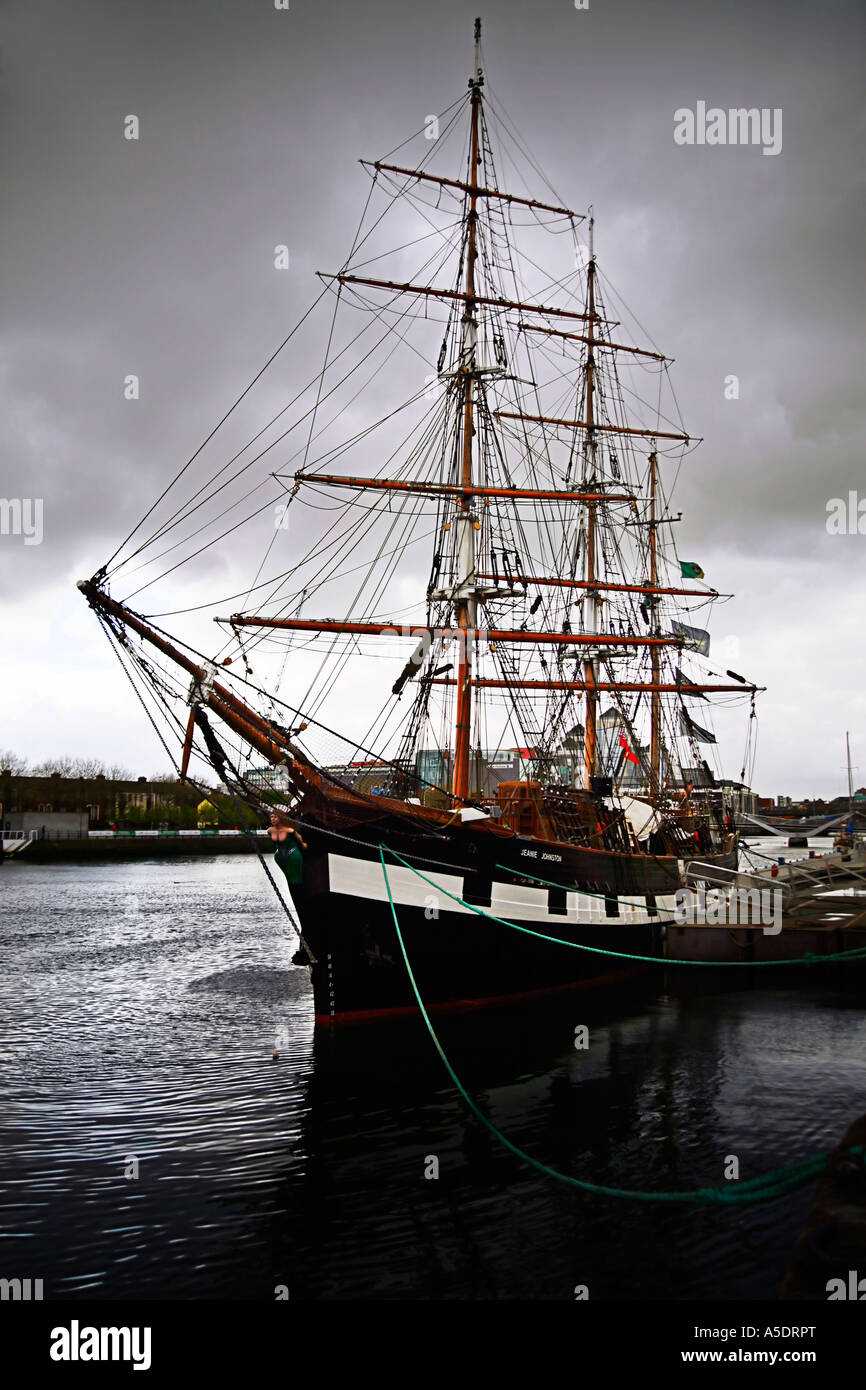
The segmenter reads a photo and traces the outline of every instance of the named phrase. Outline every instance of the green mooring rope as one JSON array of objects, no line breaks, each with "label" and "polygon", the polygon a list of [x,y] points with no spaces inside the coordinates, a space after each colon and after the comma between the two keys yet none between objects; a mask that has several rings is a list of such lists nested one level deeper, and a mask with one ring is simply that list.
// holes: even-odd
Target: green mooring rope
[{"label": "green mooring rope", "polygon": [[[388,849],[395,859],[434,889],[478,915],[502,925],[549,942],[592,953],[641,962],[671,966],[692,966],[708,968],[732,968],[741,969],[745,966],[811,965],[816,963],[866,958],[866,947],[856,948],[847,951],[818,956],[805,952],[803,957],[754,961],[702,961],[674,959],[662,956],[647,956],[611,950],[572,941],[531,929],[495,916],[479,906],[472,904],[438,884],[407,861],[395,849]],[[535,882],[551,887],[563,887],[536,877]],[[517,876],[517,871],[498,864],[496,868]],[[534,878],[520,871],[520,877]]]},{"label": "green mooring rope", "polygon": [[[474,1115],[498,1141],[519,1159],[544,1175],[583,1191],[604,1196],[659,1203],[688,1203],[700,1205],[743,1205],[774,1200],[806,1185],[825,1172],[829,1155],[825,1153],[775,1170],[727,1189],[702,1188],[689,1192],[650,1192],[616,1188],[579,1179],[560,1172],[541,1162],[510,1141],[487,1117],[474,1102],[459,1079],[436,1034],[417,985],[399,925],[384,856],[385,846],[380,842],[379,851],[389,903],[397,937],[411,986],[432,1041],[455,1087]],[[862,1145],[850,1148],[849,1153],[866,1162],[866,1151]],[[396,851],[389,850],[394,856],[404,862]]]},{"label": "green mooring rope", "polygon": [[[712,966],[732,966],[739,968],[744,965],[775,965],[812,964],[822,961],[841,961],[866,957],[866,946],[845,951],[816,956],[812,953],[804,953],[802,957],[777,960],[726,962],[683,960],[676,960],[666,957],[633,957],[634,959],[657,961],[661,959],[669,965],[674,964]],[[563,886],[537,877],[496,863],[495,867],[516,877],[524,877],[550,888],[559,888]],[[599,897],[607,901],[611,895],[597,895],[581,889],[571,891],[579,891],[583,896]],[[576,945],[561,938],[550,937],[546,939],[568,945]],[[528,930],[513,923],[506,923],[518,930]],[[602,948],[583,947],[583,949],[601,951]],[[732,925],[727,923],[718,925],[727,926]],[[466,903],[467,908],[473,906]]]}]

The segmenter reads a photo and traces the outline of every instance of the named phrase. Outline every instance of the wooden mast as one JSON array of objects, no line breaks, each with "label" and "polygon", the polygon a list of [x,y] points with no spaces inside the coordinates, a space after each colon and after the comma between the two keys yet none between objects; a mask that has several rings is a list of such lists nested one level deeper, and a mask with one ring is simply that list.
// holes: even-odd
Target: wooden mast
[{"label": "wooden mast", "polygon": [[548,336],[585,343],[592,342],[594,347],[617,351],[623,351],[630,354],[640,356],[664,363],[673,361],[665,355],[657,352],[625,345],[611,341],[598,338],[591,339],[585,335],[572,333],[526,323],[518,323],[518,331],[539,333]]},{"label": "wooden mast", "polygon": [[583,491],[556,489],[529,489],[434,483],[416,480],[401,480],[297,471],[293,476],[297,483],[377,490],[392,490],[432,496],[453,494],[467,500],[472,497],[496,497],[531,500],[570,501],[606,501],[633,504],[636,498],[630,493],[610,494],[606,493],[588,494]]},{"label": "wooden mast", "polygon": [[850,732],[846,730],[846,745],[849,803],[849,822],[851,829],[851,844],[856,847],[857,841],[856,825],[854,807],[854,784],[850,745]]},{"label": "wooden mast", "polygon": [[477,186],[457,180],[431,174],[425,171],[395,165],[382,161],[370,161],[360,160],[363,165],[379,170],[389,171],[405,175],[419,181],[425,181],[469,192],[479,197],[498,198],[509,204],[513,203],[539,210],[545,210],[578,222],[583,221],[583,216],[573,210],[508,193],[501,190]]},{"label": "wooden mast", "polygon": [[[463,635],[459,640],[453,795],[461,801],[469,796],[469,785],[472,700],[472,658],[469,631],[476,626],[477,614],[475,546],[475,523],[469,498],[463,495],[457,519],[458,533],[458,583],[462,591],[456,603],[457,625]],[[464,394],[461,482],[464,489],[472,488],[472,442],[474,431],[474,401],[477,336],[475,281],[479,151],[479,121],[483,78],[480,63],[480,18],[475,18],[475,73],[470,81],[471,97],[471,133],[469,183],[471,187],[467,217],[467,238],[465,307],[462,324],[461,365]]]},{"label": "wooden mast", "polygon": [[[644,692],[655,690],[672,694],[701,694],[707,692],[762,692],[765,688],[749,684],[699,683],[691,682],[685,683],[663,682],[656,686],[645,682],[613,681],[609,682],[595,681],[591,687],[597,691]],[[472,686],[505,689],[524,689],[583,691],[587,689],[586,681],[546,680],[528,680],[475,678]],[[430,683],[434,685],[456,685],[453,679],[443,676],[430,678]]]},{"label": "wooden mast", "polygon": [[[585,466],[594,482],[596,467],[596,446],[594,424],[594,385],[595,363],[593,349],[595,330],[595,269],[593,239],[594,219],[590,216],[589,227],[590,253],[588,267],[588,316],[586,372],[586,414]],[[598,676],[598,656],[590,655],[585,663],[584,671],[586,684],[586,723],[584,741],[584,787],[589,791],[597,766],[597,712],[598,696],[595,688]],[[596,579],[595,535],[596,527],[596,501],[588,501],[586,563],[587,609],[583,625],[586,631],[597,633],[599,624],[598,606],[599,602]]]},{"label": "wooden mast", "polygon": [[[423,624],[396,624],[379,622],[319,619],[289,619],[239,614],[214,621],[227,622],[232,627],[255,627],[304,632],[325,632],[395,637],[454,636],[450,629],[430,628]],[[550,644],[568,647],[580,645],[587,645],[594,648],[599,645],[599,634],[592,632],[583,633],[490,629],[473,628],[467,631],[472,644],[481,641]],[[621,635],[610,634],[602,636],[604,645],[630,648],[657,645],[682,648],[686,640],[680,637]]]},{"label": "wooden mast", "polygon": [[[679,433],[667,433],[654,428],[650,429],[635,428],[601,423],[594,420],[576,420],[532,415],[518,412],[495,411],[493,416],[498,419],[513,419],[556,426],[568,429],[583,428],[594,431],[650,438],[654,440],[661,438],[690,443],[692,437]],[[593,341],[587,336],[587,340],[593,347],[602,345]]]},{"label": "wooden mast", "polygon": [[[661,697],[657,688],[660,682],[660,661],[657,647],[651,647],[652,686],[651,703],[651,747],[650,751],[651,795],[656,796],[660,795],[661,727]],[[650,478],[650,517],[649,532],[650,584],[654,589],[657,585],[656,519],[657,454],[654,450],[649,456]],[[659,636],[658,607],[657,601],[651,609],[653,617],[652,630],[654,635]]]},{"label": "wooden mast", "polygon": [[[456,301],[461,300],[466,303],[470,298],[465,290],[450,290],[404,282],[389,281],[343,273],[332,275],[319,272],[320,278],[333,280],[342,285],[357,284],[398,293],[422,295]],[[586,321],[587,315],[583,313],[550,306],[536,305],[504,298],[474,294],[471,298],[472,304],[506,308],[581,321]]]}]

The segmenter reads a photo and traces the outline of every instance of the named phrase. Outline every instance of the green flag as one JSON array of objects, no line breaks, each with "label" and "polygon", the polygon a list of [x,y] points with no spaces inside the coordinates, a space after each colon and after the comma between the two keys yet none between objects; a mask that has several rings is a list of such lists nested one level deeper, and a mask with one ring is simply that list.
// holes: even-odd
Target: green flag
[{"label": "green flag", "polygon": [[698,564],[694,562],[686,562],[680,561],[681,573],[682,578],[704,579],[704,572]]}]

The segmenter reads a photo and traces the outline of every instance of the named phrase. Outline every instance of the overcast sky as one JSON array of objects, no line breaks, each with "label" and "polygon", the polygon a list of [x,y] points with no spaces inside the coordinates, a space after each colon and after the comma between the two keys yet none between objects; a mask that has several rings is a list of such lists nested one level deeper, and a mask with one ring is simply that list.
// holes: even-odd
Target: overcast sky
[{"label": "overcast sky", "polygon": [[[73,584],[103,563],[317,294],[314,270],[339,267],[370,185],[357,159],[380,157],[466,91],[474,3],[292,3],[286,12],[263,0],[3,4],[2,143],[3,322],[0,331],[0,389],[5,426],[0,498],[44,499],[42,544],[0,534],[3,640],[0,745],[33,759],[62,754],[99,756],[147,775],[165,767],[165,756],[126,691],[113,654]],[[487,80],[568,205],[595,208],[599,261],[654,341],[677,360],[673,375],[684,420],[706,442],[681,468],[675,503],[685,513],[678,545],[719,589],[737,596],[714,615],[713,634],[734,667],[762,685],[756,791],[833,796],[844,790],[844,733],[851,729],[859,786],[866,781],[866,534],[828,535],[827,503],[855,491],[866,504],[863,391],[863,9],[854,3],[593,0],[581,11],[569,0],[488,0],[482,7]],[[675,144],[675,112],[695,106],[782,109],[782,148]],[[292,358],[264,409],[290,395],[291,371],[309,365]],[[291,246],[291,271],[275,273],[273,247]],[[124,117],[140,117],[140,140],[123,140]],[[124,400],[124,377],[139,376],[141,400]],[[737,777],[742,747],[730,744],[726,772]],[[739,377],[739,400],[725,399],[725,378]]]}]

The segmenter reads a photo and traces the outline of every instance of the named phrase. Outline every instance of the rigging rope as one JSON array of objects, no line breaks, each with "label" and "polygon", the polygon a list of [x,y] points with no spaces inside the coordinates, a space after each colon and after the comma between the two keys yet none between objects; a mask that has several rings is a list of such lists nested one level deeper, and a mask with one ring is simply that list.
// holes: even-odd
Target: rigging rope
[{"label": "rigging rope", "polygon": [[[220,814],[220,808],[213,800],[211,790],[200,784],[192,777],[180,779],[180,770],[171,751],[145,702],[120,654],[119,645],[124,645],[132,661],[136,661],[136,655],[126,642],[117,642],[111,640],[115,635],[110,625],[97,615],[120,665],[180,780],[186,780]],[[247,826],[245,816],[239,815],[240,827],[255,851],[283,910],[307,955],[311,965],[316,963],[316,958],[306,940],[298,922],[297,923],[270,871],[254,835]],[[248,786],[221,749],[225,763],[244,786]],[[228,794],[243,812],[243,806],[227,782],[225,782]],[[215,735],[207,729],[216,744]],[[207,743],[207,735],[202,731]]]},{"label": "rigging rope", "polygon": [[222,418],[203,441],[145,514],[109,558],[103,567],[104,572],[156,508],[171,489],[179,480],[229,417],[257,382],[313,311],[326,293],[324,288],[291,331],[245,388]]}]

